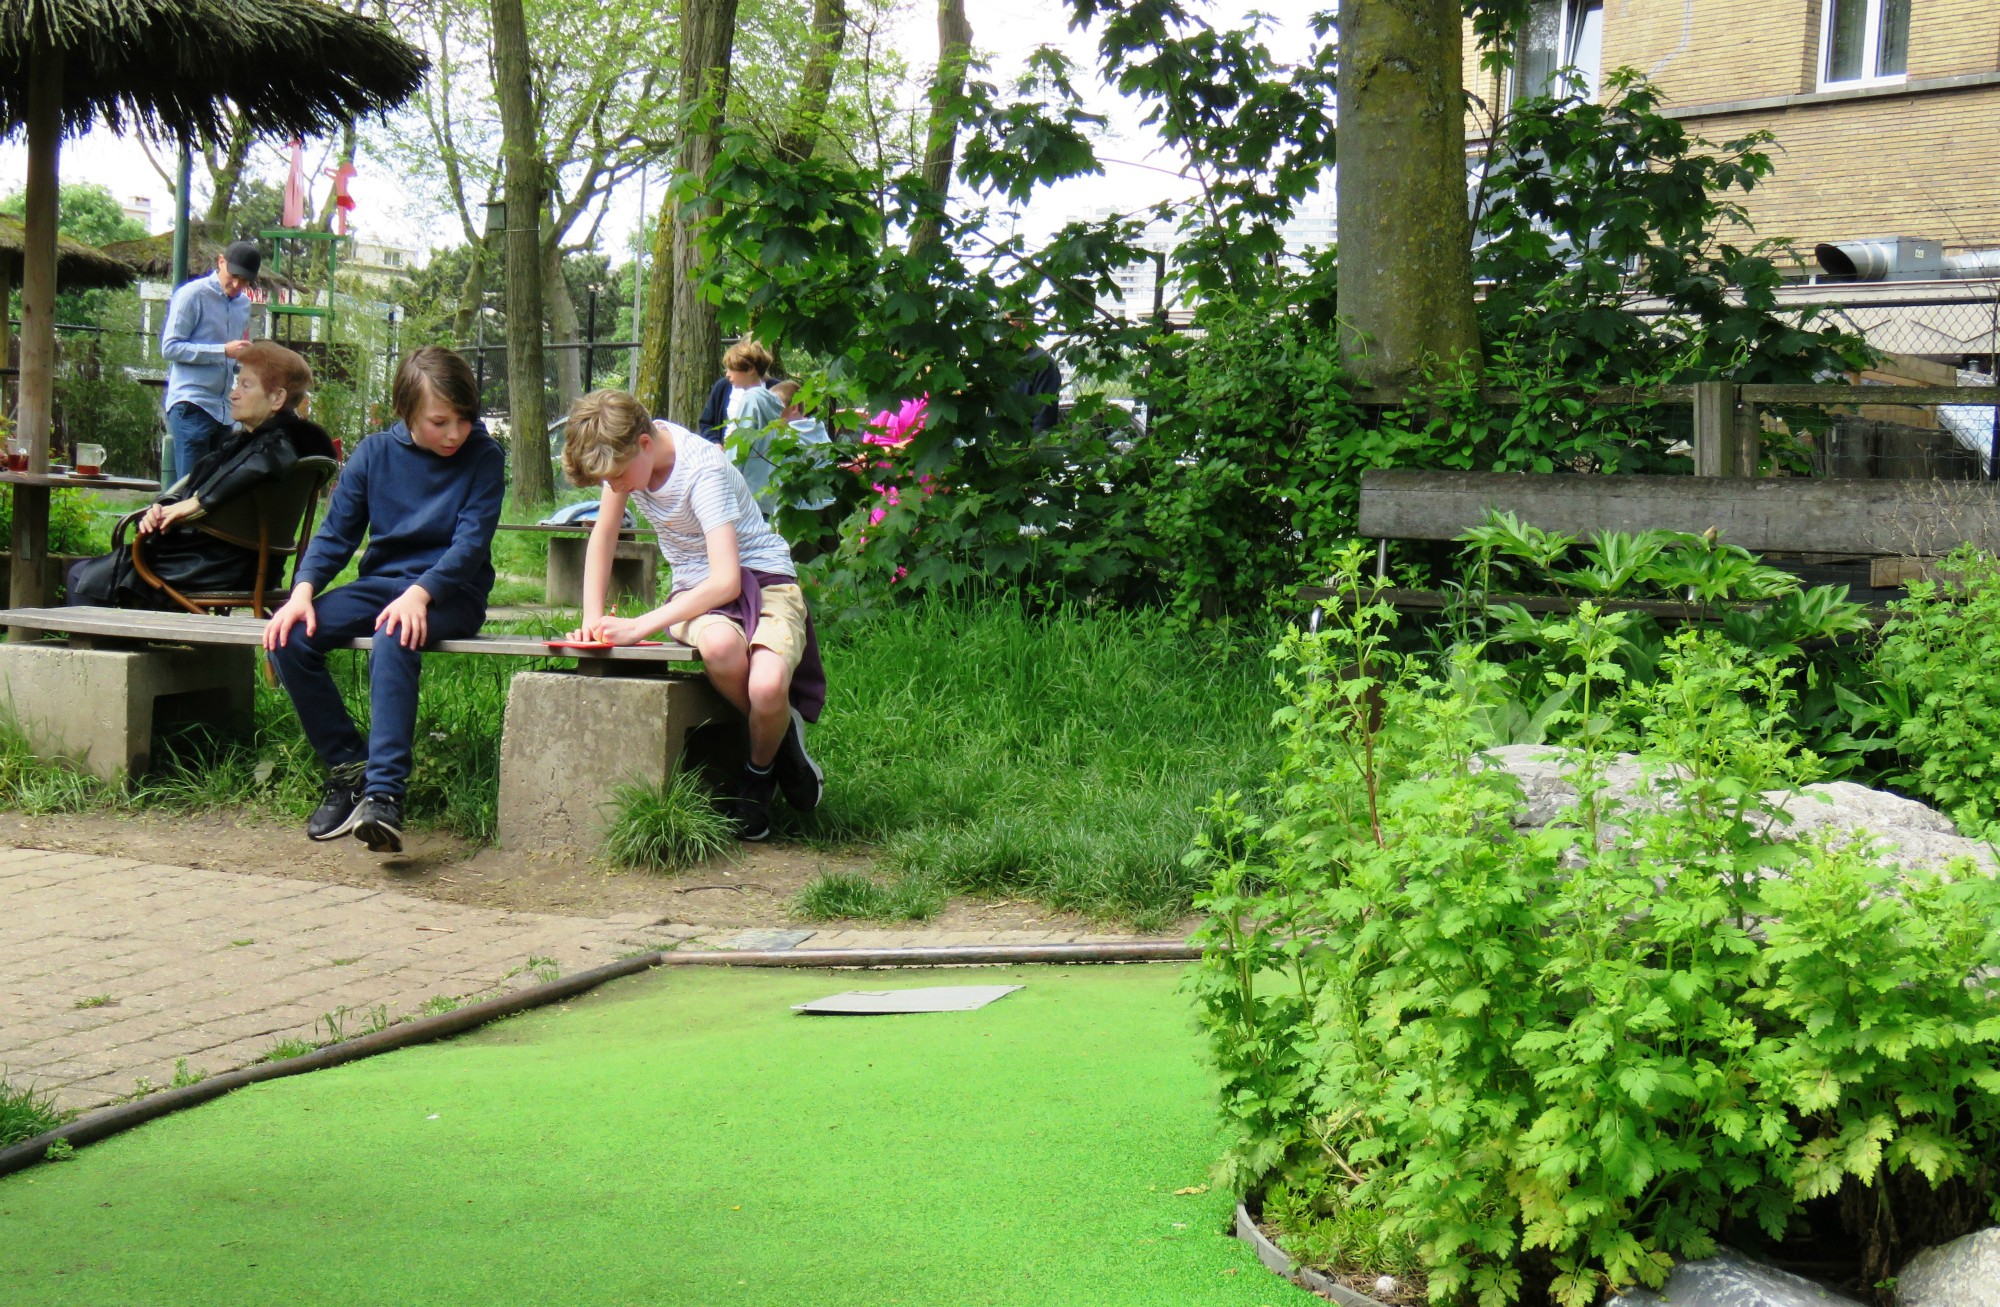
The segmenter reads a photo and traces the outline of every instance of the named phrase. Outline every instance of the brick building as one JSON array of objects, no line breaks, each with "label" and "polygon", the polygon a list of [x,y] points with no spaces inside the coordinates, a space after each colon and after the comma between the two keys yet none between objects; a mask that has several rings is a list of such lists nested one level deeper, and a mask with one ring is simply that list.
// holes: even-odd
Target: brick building
[{"label": "brick building", "polygon": [[[1743,200],[1759,234],[1815,242],[1895,235],[1936,239],[1950,248],[2000,248],[2000,8],[1984,0],[1537,0],[1535,20],[1522,40],[1517,71],[1504,85],[1480,67],[1469,33],[1465,45],[1466,87],[1489,105],[1505,105],[1519,90],[1546,88],[1559,66],[1577,66],[1595,86],[1598,71],[1630,66],[1648,74],[1665,94],[1665,108],[1698,135],[1719,144],[1762,128],[1775,134],[1775,173]],[[1468,118],[1468,135],[1482,136],[1481,115]]]}]

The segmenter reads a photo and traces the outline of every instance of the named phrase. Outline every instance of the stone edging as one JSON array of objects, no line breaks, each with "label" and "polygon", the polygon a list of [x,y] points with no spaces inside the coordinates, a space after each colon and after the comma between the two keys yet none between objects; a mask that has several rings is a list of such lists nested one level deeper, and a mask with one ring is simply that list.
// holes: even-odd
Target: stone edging
[{"label": "stone edging", "polygon": [[1377,1300],[1347,1287],[1308,1267],[1301,1266],[1266,1237],[1249,1214],[1245,1205],[1239,1201],[1235,1208],[1235,1236],[1251,1245],[1262,1263],[1274,1273],[1306,1289],[1345,1307],[1386,1307]]}]

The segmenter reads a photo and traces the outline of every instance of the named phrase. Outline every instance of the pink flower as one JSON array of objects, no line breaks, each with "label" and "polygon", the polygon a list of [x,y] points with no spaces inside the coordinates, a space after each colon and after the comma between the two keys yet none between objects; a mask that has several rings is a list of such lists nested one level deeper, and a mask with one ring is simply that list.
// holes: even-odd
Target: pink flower
[{"label": "pink flower", "polygon": [[869,520],[869,525],[874,526],[878,525],[886,518],[886,509],[878,507],[870,511]]}]

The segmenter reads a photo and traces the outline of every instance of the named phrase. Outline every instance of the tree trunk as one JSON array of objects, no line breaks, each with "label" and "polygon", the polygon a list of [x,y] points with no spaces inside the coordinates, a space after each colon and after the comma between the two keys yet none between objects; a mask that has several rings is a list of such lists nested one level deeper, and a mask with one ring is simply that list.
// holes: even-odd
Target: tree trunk
[{"label": "tree trunk", "polygon": [[491,20],[498,99],[502,121],[506,218],[505,251],[509,412],[515,501],[536,504],[548,501],[553,493],[546,425],[542,331],[543,310],[541,220],[543,211],[541,151],[531,80],[530,54],[521,0],[491,0]]},{"label": "tree trunk", "polygon": [[458,299],[458,307],[453,316],[451,339],[462,345],[471,339],[476,318],[484,298],[486,262],[489,257],[488,241],[483,238],[470,244],[470,256]]},{"label": "tree trunk", "polygon": [[[934,193],[940,213],[948,193],[954,162],[958,116],[956,103],[963,92],[966,66],[971,57],[972,32],[962,0],[938,0],[939,60],[929,94],[930,107],[923,172],[925,187]],[[940,219],[935,214],[925,214],[913,227],[910,247],[913,252],[940,239]]]},{"label": "tree trunk", "polygon": [[[550,341],[574,343],[580,339],[580,324],[567,281],[562,272],[562,257],[557,246],[549,245],[544,254],[544,276]],[[582,393],[582,351],[575,349],[555,350],[555,370],[559,413],[566,413]]]},{"label": "tree trunk", "polygon": [[227,219],[253,138],[247,123],[240,114],[232,111],[231,131],[220,163],[210,166],[212,194],[204,220],[213,232]]},{"label": "tree trunk", "polygon": [[790,162],[802,162],[811,156],[817,144],[829,100],[834,75],[844,43],[847,21],[846,0],[814,0],[812,47],[787,124],[776,148],[779,157]]},{"label": "tree trunk", "polygon": [[673,236],[676,206],[671,197],[664,201],[655,221],[646,270],[646,290],[639,330],[640,350],[637,396],[651,414],[666,414],[668,367],[673,321]]},{"label": "tree trunk", "polygon": [[[665,411],[669,419],[692,428],[719,369],[720,333],[716,308],[700,291],[697,278],[706,262],[700,239],[710,203],[700,198],[675,206],[672,226],[671,313]],[[727,101],[737,0],[685,0],[682,12],[681,45],[681,96],[683,126],[676,171],[682,179],[702,179],[718,153],[722,120]],[[709,106],[705,120],[692,114],[697,105]]]},{"label": "tree trunk", "polygon": [[1336,200],[1339,215],[1339,304],[1343,360],[1363,385],[1396,386],[1415,380],[1429,364],[1479,366],[1478,341],[1471,282],[1464,143],[1461,35],[1462,7],[1458,0],[1343,0],[1340,13],[1341,51],[1337,88],[1341,108]]}]

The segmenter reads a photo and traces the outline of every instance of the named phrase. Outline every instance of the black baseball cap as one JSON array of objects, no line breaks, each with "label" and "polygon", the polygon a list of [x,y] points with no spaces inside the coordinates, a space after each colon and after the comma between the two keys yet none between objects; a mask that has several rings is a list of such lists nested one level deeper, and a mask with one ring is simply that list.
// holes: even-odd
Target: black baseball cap
[{"label": "black baseball cap", "polygon": [[261,252],[257,244],[251,241],[237,241],[228,245],[224,253],[224,262],[229,271],[234,275],[248,281],[256,281],[261,265]]}]

